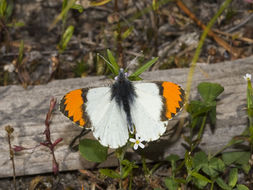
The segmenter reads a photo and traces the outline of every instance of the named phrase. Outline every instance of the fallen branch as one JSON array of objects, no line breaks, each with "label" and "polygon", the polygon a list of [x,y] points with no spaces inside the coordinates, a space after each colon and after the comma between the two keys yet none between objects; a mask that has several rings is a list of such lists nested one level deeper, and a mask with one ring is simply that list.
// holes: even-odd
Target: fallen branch
[{"label": "fallen branch", "polygon": [[[209,36],[213,38],[216,42],[229,52],[231,53],[234,58],[238,58],[241,55],[242,51],[241,49],[235,48],[229,45],[228,43],[218,36],[211,30],[209,30],[208,35]],[[191,11],[187,8],[181,0],[177,0],[176,2],[177,6],[189,16],[192,20],[196,22],[196,24],[204,30],[206,27]]]}]

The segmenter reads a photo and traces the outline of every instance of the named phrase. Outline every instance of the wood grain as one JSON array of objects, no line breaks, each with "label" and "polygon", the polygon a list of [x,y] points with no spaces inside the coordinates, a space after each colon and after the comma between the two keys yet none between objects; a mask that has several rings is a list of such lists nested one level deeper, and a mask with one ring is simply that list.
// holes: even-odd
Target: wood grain
[{"label": "wood grain", "polygon": [[[105,80],[105,77],[88,77],[84,78],[70,79],[53,81],[45,85],[29,86],[26,90],[19,86],[14,85],[12,86],[0,87],[0,177],[5,177],[12,176],[12,170],[7,141],[7,135],[4,129],[5,125],[11,125],[14,129],[12,141],[12,145],[18,145],[26,147],[32,147],[44,140],[43,132],[45,127],[44,122],[49,106],[49,101],[52,96],[56,97],[59,101],[64,94],[71,90],[84,87],[88,87],[107,84],[112,84],[111,80]],[[215,64],[198,64],[194,77],[191,95],[191,99],[195,99],[199,98],[196,92],[196,88],[199,83],[205,81],[220,83],[226,89],[219,98],[217,109],[217,125],[213,134],[208,126],[206,129],[201,144],[201,148],[207,152],[215,152],[228,142],[232,137],[241,133],[245,128],[247,124],[246,105],[246,83],[242,77],[247,73],[252,73],[253,69],[252,57],[235,61]],[[68,148],[69,143],[74,137],[80,133],[81,129],[73,124],[56,109],[54,113],[51,125],[51,134],[53,140],[62,137],[63,141],[56,147],[56,158],[59,163],[61,171],[72,170],[87,168],[109,166],[113,166],[117,165],[117,161],[114,156],[109,157],[105,163],[99,165],[86,161],[80,157],[79,152],[71,152]],[[35,149],[23,151],[15,155],[16,173],[19,176],[52,172],[52,156],[47,148],[41,146]],[[184,140],[180,137],[172,142],[170,136],[165,136],[160,140],[149,144],[149,146],[142,151],[150,160],[155,159],[161,159],[173,153],[183,157],[185,150],[182,144]],[[188,68],[177,69],[149,72],[144,73],[142,76],[145,80],[160,80],[171,81],[179,84],[184,87],[186,83]],[[132,159],[139,160],[139,155],[130,151],[127,155]],[[174,120],[170,122],[171,126],[175,125],[180,117],[183,117],[182,114]],[[187,135],[187,129],[183,129],[183,133]],[[89,138],[92,138],[92,134],[88,134]]]}]

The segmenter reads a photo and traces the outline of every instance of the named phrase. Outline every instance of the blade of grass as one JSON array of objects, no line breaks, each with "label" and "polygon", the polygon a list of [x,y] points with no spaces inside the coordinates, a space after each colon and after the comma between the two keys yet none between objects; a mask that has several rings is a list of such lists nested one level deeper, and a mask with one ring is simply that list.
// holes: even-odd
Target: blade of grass
[{"label": "blade of grass", "polygon": [[101,6],[111,1],[112,0],[101,0],[103,1],[90,2],[90,6]]},{"label": "blade of grass", "polygon": [[195,69],[197,61],[202,50],[202,47],[204,43],[206,37],[210,29],[217,20],[217,19],[223,12],[231,2],[233,0],[226,0],[221,6],[220,8],[214,16],[209,22],[207,26],[202,34],[196,50],[194,56],[192,60],[192,62],[188,76],[186,90],[186,103],[188,103],[191,87],[193,76]]},{"label": "blade of grass", "polygon": [[69,0],[67,5],[59,15],[55,18],[53,22],[49,27],[49,31],[53,29],[58,22],[62,19],[63,19],[63,18],[67,11],[69,11],[69,9],[73,6],[76,1],[77,0]]},{"label": "blade of grass", "polygon": [[158,59],[158,57],[157,57],[153,59],[148,62],[142,66],[129,76],[129,78],[133,78],[140,77],[138,76],[142,73],[155,63]]},{"label": "blade of grass", "polygon": [[[193,77],[194,71],[195,73],[196,64],[202,50],[203,45],[208,33],[210,29],[217,20],[217,19],[223,12],[228,6],[231,2],[233,0],[226,0],[221,6],[217,12],[209,22],[201,36],[201,37],[196,50],[193,58],[192,61],[188,75],[186,87],[186,92],[185,101],[186,107],[187,107],[189,100],[190,93],[192,84]],[[181,129],[184,123],[184,119],[183,117],[180,121],[179,126]],[[184,109],[183,112],[186,112],[186,109]]]},{"label": "blade of grass", "polygon": [[119,66],[116,61],[115,58],[112,53],[108,48],[107,51],[107,55],[112,67],[113,71],[114,74],[118,75],[119,69],[120,69]]}]

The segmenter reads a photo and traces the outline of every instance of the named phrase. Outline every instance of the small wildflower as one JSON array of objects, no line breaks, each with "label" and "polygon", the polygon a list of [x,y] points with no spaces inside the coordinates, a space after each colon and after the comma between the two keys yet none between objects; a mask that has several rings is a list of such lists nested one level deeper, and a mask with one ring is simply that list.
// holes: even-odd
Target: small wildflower
[{"label": "small wildflower", "polygon": [[251,79],[251,74],[248,74],[248,73],[244,76],[243,77],[246,81],[250,81]]},{"label": "small wildflower", "polygon": [[7,64],[5,65],[4,66],[4,71],[6,71],[10,73],[11,73],[15,70],[15,66],[12,64]]},{"label": "small wildflower", "polygon": [[133,143],[134,143],[134,148],[133,146],[134,150],[137,150],[139,146],[140,147],[143,149],[145,147],[143,143],[142,144],[142,139],[138,136],[136,136],[135,140],[134,138],[130,138],[129,141]]}]

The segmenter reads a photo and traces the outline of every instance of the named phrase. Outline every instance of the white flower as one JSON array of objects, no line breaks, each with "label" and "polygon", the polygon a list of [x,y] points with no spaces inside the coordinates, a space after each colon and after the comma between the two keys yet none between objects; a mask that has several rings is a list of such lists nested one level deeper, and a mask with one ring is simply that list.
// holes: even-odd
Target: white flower
[{"label": "white flower", "polygon": [[142,144],[142,139],[138,136],[136,134],[136,136],[135,140],[134,138],[130,138],[129,141],[135,143],[133,148],[135,149],[133,150],[137,150],[139,146],[140,147],[143,149],[145,147],[143,143]]},{"label": "white flower", "polygon": [[12,72],[16,69],[15,68],[13,64],[7,64],[5,65],[4,66],[4,71],[7,71],[11,73]]},{"label": "white flower", "polygon": [[250,81],[251,79],[251,74],[248,74],[248,73],[244,76],[243,77],[246,81]]}]

